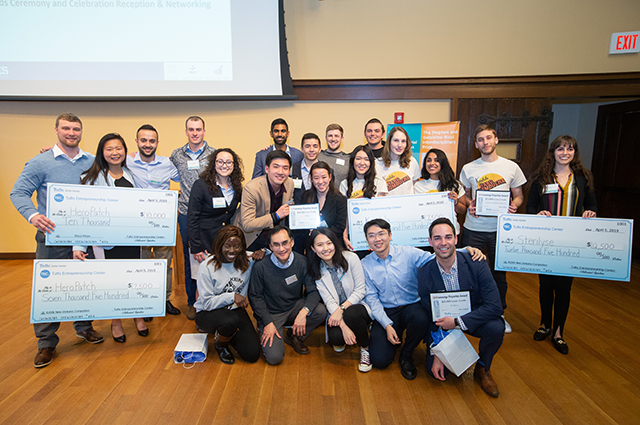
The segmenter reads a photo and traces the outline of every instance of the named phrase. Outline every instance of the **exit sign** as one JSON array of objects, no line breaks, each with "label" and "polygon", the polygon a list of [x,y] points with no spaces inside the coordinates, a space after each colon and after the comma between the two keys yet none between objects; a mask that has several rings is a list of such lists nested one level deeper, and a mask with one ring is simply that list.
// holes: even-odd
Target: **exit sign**
[{"label": "exit sign", "polygon": [[634,53],[640,52],[640,31],[636,31],[634,32],[629,32],[613,33],[611,36],[609,54],[613,54]]}]

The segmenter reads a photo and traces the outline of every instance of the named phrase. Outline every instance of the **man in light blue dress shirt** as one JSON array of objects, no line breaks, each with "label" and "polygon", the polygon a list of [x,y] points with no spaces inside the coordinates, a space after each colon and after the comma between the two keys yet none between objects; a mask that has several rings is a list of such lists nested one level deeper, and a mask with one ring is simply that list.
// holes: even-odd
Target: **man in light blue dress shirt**
[{"label": "man in light blue dress shirt", "polygon": [[[139,151],[132,157],[127,157],[127,168],[131,171],[136,188],[170,190],[171,181],[180,182],[179,174],[177,169],[168,157],[156,155],[159,142],[158,131],[150,124],[144,124],[136,131],[136,143]],[[142,246],[141,258],[147,259],[154,258],[167,260],[166,303],[166,313],[172,315],[179,315],[181,311],[171,303],[170,298],[172,291],[172,266],[173,246]],[[151,321],[152,318],[145,318],[145,321]]]}]

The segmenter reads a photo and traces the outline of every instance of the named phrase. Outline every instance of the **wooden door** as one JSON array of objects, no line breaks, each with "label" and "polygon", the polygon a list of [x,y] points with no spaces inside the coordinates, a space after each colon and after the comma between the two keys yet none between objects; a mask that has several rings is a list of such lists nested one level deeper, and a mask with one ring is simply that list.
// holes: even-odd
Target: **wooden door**
[{"label": "wooden door", "polygon": [[[640,172],[637,168],[640,160],[640,100],[599,106],[592,164],[592,171],[594,175],[598,208],[598,216],[610,218],[625,218],[634,219],[634,240],[638,241],[638,228],[640,224]],[[633,259],[637,261],[640,256],[640,250],[637,244],[633,248]]]},{"label": "wooden door", "polygon": [[[499,141],[498,148],[498,154],[514,161],[518,164],[528,179],[541,162],[548,148],[549,137],[553,121],[552,103],[550,98],[505,98],[500,99],[459,99],[458,103],[456,120],[461,121],[456,175],[459,176],[463,165],[480,157],[480,153],[475,147],[473,136],[475,128],[481,124],[491,124],[496,128]],[[525,203],[520,207],[519,212],[524,213],[528,190],[528,184],[524,188]]]}]

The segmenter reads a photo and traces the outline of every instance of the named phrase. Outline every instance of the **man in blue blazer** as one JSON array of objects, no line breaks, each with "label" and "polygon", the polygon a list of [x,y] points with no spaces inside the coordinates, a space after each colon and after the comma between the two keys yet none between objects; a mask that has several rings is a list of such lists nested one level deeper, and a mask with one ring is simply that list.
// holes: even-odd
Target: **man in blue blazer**
[{"label": "man in blue blazer", "polygon": [[[466,333],[480,338],[479,349],[479,360],[475,366],[474,375],[480,382],[482,389],[491,396],[496,397],[500,394],[497,386],[491,375],[490,368],[492,360],[503,342],[505,324],[501,316],[503,311],[496,283],[486,262],[472,262],[468,253],[455,251],[457,240],[454,226],[448,218],[440,218],[433,221],[429,229],[430,234],[429,243],[434,249],[437,261],[433,261],[420,268],[417,275],[419,296],[423,305],[432,317],[430,293],[457,291],[469,291],[470,297],[471,311],[459,317],[442,317],[431,323],[430,330],[427,336],[427,345],[430,346],[432,341],[431,332],[437,331],[438,327],[448,330],[459,327]],[[428,355],[427,364],[428,371],[434,378],[444,381],[448,372],[441,361],[435,355]]]},{"label": "man in blue blazer", "polygon": [[257,152],[255,156],[254,168],[252,175],[252,180],[265,174],[266,157],[269,152],[276,150],[284,151],[291,157],[293,165],[303,159],[303,155],[300,150],[287,144],[288,136],[290,135],[287,122],[283,118],[278,118],[272,121],[271,126],[270,135],[274,143],[270,146]]}]

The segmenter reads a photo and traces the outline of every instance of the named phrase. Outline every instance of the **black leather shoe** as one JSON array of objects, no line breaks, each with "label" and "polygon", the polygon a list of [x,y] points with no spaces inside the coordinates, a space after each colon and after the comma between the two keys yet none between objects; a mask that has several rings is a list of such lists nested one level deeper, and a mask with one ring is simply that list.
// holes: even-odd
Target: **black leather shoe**
[{"label": "black leather shoe", "polygon": [[401,357],[399,361],[401,370],[401,373],[404,378],[408,380],[412,380],[416,378],[417,374],[417,370],[414,364],[412,357]]},{"label": "black leather shoe", "polygon": [[214,346],[218,354],[221,361],[226,364],[234,364],[235,360],[234,356],[228,347],[228,343],[223,345],[219,345],[217,341],[214,345]]},{"label": "black leather shoe", "polygon": [[149,323],[147,322],[151,322],[153,319],[153,317],[146,317],[142,319],[144,320],[142,321]]},{"label": "black leather shoe", "polygon": [[142,330],[137,330],[138,334],[143,337],[147,337],[149,334],[149,328]]},{"label": "black leather shoe", "polygon": [[34,368],[40,368],[44,367],[48,365],[52,362],[53,358],[53,354],[56,348],[50,347],[43,348],[39,349],[35,357],[34,362]]},{"label": "black leather shoe", "polygon": [[285,332],[284,342],[292,346],[292,347],[296,353],[303,355],[309,354],[309,349],[299,337],[294,335],[291,329],[288,329],[286,333]]},{"label": "black leather shoe", "polygon": [[544,327],[540,327],[540,328],[536,330],[532,338],[536,341],[542,341],[546,339],[547,337],[551,335],[551,329],[545,329]]},{"label": "black leather shoe", "polygon": [[119,343],[125,343],[126,341],[126,334],[123,333],[123,335],[117,337],[113,335],[113,325],[111,325],[111,331],[113,340]]},{"label": "black leather shoe", "polygon": [[166,301],[166,313],[170,315],[180,315],[181,313],[182,312],[169,301]]},{"label": "black leather shoe", "polygon": [[568,346],[564,340],[563,338],[554,338],[553,341],[554,346],[556,350],[562,354],[566,355],[569,351]]}]

